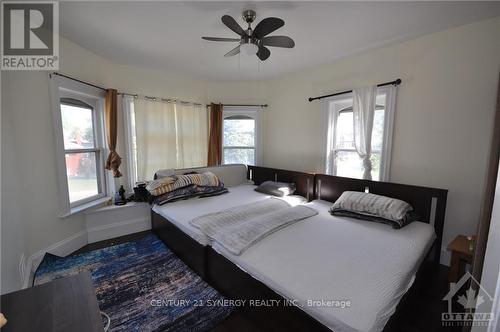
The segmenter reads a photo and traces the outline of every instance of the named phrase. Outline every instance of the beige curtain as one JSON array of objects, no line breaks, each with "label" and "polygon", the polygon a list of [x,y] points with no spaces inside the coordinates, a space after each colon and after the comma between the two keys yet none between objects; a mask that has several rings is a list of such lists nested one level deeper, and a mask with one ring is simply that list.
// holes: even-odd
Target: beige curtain
[{"label": "beige curtain", "polygon": [[210,107],[210,128],[208,148],[208,155],[207,166],[214,166],[222,164],[222,159],[223,123],[223,104],[216,104],[212,103]]},{"label": "beige curtain", "polygon": [[185,103],[177,103],[174,105],[175,109],[177,128],[177,168],[198,167],[207,165],[208,133],[208,117],[206,108],[202,105],[197,105]]},{"label": "beige curtain", "polygon": [[208,134],[208,123],[206,107],[190,104],[158,102],[138,98],[134,100],[135,127],[137,159],[137,181],[152,180],[155,172],[161,169],[206,166]]}]

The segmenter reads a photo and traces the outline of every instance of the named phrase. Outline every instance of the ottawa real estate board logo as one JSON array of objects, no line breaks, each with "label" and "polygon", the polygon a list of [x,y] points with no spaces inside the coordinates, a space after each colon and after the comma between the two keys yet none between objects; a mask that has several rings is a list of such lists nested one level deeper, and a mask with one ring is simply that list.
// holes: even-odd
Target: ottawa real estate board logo
[{"label": "ottawa real estate board logo", "polygon": [[1,36],[1,70],[59,70],[59,12],[58,3],[54,1],[26,2],[19,1],[1,1],[1,8],[2,31]]}]

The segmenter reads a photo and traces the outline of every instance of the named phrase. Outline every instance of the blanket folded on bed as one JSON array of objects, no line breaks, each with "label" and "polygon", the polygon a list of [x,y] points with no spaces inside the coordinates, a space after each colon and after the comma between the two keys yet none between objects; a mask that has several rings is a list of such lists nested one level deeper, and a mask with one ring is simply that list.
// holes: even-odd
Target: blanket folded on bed
[{"label": "blanket folded on bed", "polygon": [[224,246],[227,250],[236,255],[240,255],[251,246],[271,234],[296,222],[318,214],[317,210],[304,206],[296,206],[292,207],[285,201],[275,198],[268,198],[257,202],[198,217],[190,221],[191,225],[198,228],[213,240]]}]

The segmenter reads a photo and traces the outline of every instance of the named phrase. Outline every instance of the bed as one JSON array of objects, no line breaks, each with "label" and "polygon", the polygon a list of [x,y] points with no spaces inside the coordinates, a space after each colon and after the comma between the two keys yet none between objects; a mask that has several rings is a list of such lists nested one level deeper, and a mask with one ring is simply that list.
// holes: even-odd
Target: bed
[{"label": "bed", "polygon": [[[390,331],[397,313],[411,292],[407,292],[419,276],[418,270],[423,260],[428,259],[439,262],[439,258],[447,194],[446,190],[345,178],[323,175],[316,175],[259,167],[249,166],[247,176],[257,185],[267,180],[274,180],[298,183],[299,192],[312,201],[306,204],[317,210],[319,214],[276,232],[253,246],[239,256],[233,255],[218,243],[200,242],[179,224],[168,222],[164,218],[178,219],[174,213],[161,215],[153,210],[153,216],[161,216],[163,225],[168,224],[172,233],[165,243],[172,248],[182,241],[183,256],[187,257],[187,265],[197,262],[203,277],[213,286],[226,296],[236,299],[253,300],[273,300],[281,305],[265,306],[249,305],[242,308],[243,312],[258,321],[265,321],[268,328],[274,331]],[[328,212],[328,208],[345,190],[366,191],[401,199],[410,203],[422,218],[422,222],[415,222],[399,230],[395,230],[385,225],[332,216]],[[347,309],[334,304],[339,300],[350,301],[351,306]],[[226,197],[227,201],[237,200],[239,190],[245,191],[253,187],[234,190],[234,197]],[[198,252],[188,252],[190,246],[198,247]],[[187,224],[192,215],[185,218]]]}]

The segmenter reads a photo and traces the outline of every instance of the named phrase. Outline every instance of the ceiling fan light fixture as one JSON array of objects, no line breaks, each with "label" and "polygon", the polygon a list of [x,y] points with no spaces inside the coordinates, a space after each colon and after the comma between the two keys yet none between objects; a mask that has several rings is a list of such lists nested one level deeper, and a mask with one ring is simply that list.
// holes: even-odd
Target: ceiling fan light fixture
[{"label": "ceiling fan light fixture", "polygon": [[256,54],[258,50],[258,46],[254,43],[253,42],[250,42],[246,43],[242,43],[240,47],[240,51],[242,55],[247,56],[251,56]]},{"label": "ceiling fan light fixture", "polygon": [[239,54],[243,54],[245,57],[255,55],[262,61],[267,60],[271,53],[267,47],[293,48],[295,45],[294,41],[288,36],[267,36],[284,26],[285,22],[281,19],[276,17],[269,17],[261,20],[253,29],[251,25],[254,21],[256,17],[255,11],[246,9],[243,13],[243,18],[249,27],[245,30],[238,24],[234,18],[228,15],[223,15],[221,19],[223,24],[240,37],[240,40],[235,38],[215,37],[202,37],[202,39],[210,41],[239,42],[239,45],[223,55],[227,57]]}]

